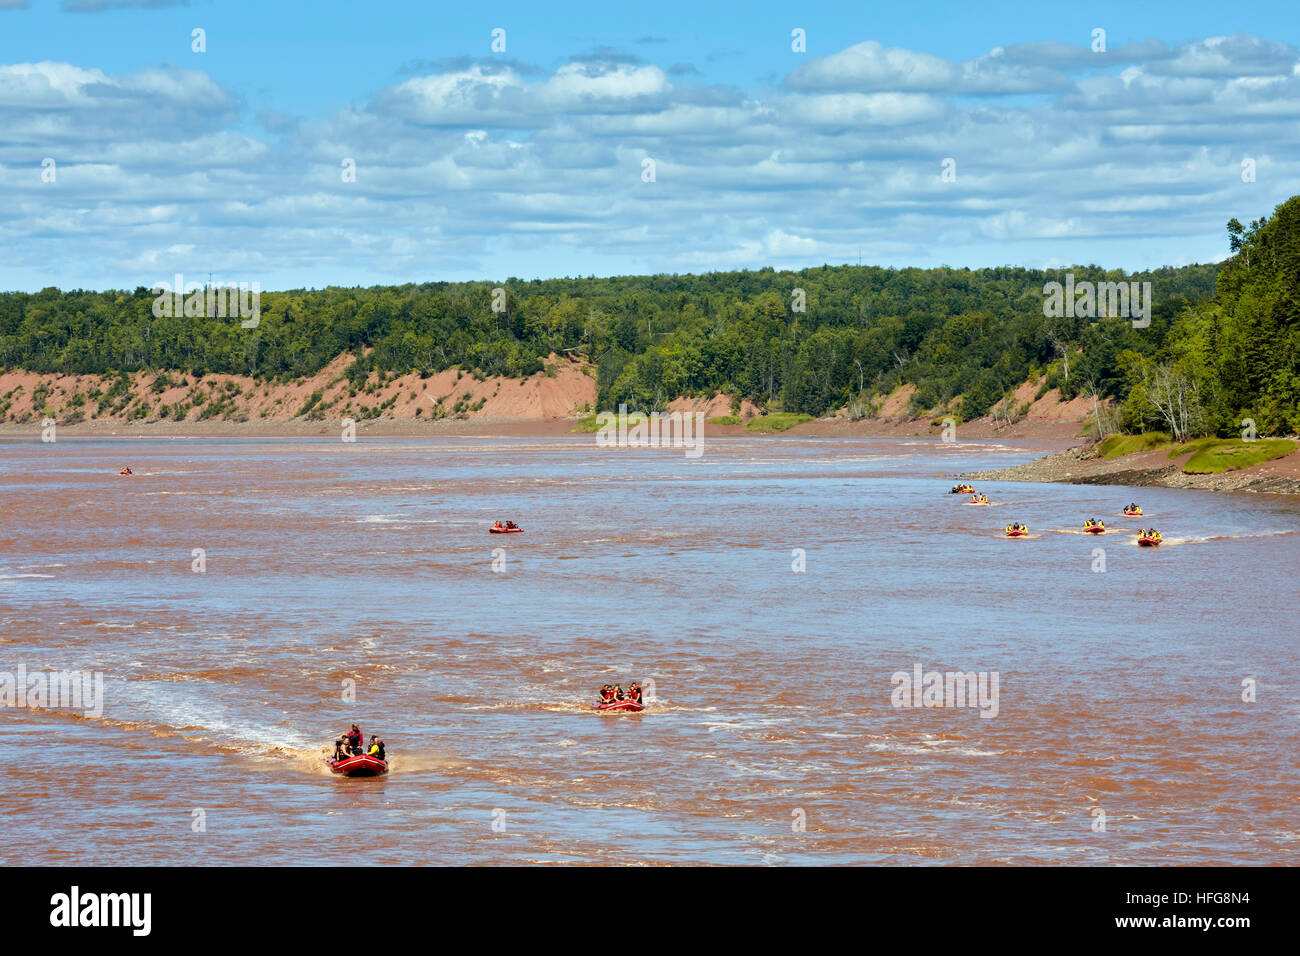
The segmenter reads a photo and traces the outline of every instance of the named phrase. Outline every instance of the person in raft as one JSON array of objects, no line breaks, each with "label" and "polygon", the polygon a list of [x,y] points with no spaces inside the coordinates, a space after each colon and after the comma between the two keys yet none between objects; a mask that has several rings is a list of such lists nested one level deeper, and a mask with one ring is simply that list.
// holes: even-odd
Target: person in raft
[{"label": "person in raft", "polygon": [[507,521],[505,527],[508,529],[515,529],[519,526],[515,522],[511,521]]},{"label": "person in raft", "polygon": [[370,744],[366,754],[380,760],[385,760],[385,749],[382,740],[378,740],[377,735],[372,735],[370,739]]},{"label": "person in raft", "polygon": [[364,740],[364,736],[355,722],[344,736],[346,746],[346,750],[349,755],[358,755],[362,753],[362,745]]},{"label": "person in raft", "polygon": [[600,696],[600,703],[606,703],[614,701],[614,689],[612,685],[608,684],[602,684],[599,692]]},{"label": "person in raft", "polygon": [[124,467],[119,473],[120,476],[132,476],[133,474],[132,470],[128,467]]},{"label": "person in raft", "polygon": [[341,761],[347,758],[348,754],[345,753],[344,748],[344,738],[340,738],[335,741],[334,748],[333,760],[337,761]]}]

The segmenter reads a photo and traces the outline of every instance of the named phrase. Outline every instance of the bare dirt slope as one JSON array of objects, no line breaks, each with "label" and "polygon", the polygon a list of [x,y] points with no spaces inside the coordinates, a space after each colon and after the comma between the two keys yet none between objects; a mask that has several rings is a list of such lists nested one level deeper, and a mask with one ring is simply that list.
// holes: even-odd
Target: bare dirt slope
[{"label": "bare dirt slope", "polygon": [[162,421],[185,422],[218,419],[237,423],[262,420],[367,418],[484,419],[540,420],[568,418],[595,405],[596,385],[587,366],[553,354],[546,359],[544,370],[526,379],[494,378],[477,379],[459,369],[449,369],[423,378],[417,373],[391,377],[374,374],[354,385],[344,373],[355,357],[344,353],[311,378],[287,384],[260,383],[245,376],[210,375],[199,378],[182,373],[135,373],[120,386],[115,379],[96,376],[59,376],[12,370],[0,375],[0,421],[31,422],[50,416],[61,424],[83,421],[119,422]]}]

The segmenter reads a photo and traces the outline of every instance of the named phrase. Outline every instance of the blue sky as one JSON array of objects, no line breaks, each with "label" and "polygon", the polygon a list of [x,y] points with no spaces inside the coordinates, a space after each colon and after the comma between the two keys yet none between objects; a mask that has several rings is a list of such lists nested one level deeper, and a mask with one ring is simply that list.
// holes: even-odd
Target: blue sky
[{"label": "blue sky", "polygon": [[[858,260],[894,266],[1100,263],[1112,267],[1145,267],[1221,258],[1224,220],[1263,215],[1300,185],[1300,15],[1294,2],[1221,3],[627,4],[290,4],[148,0],[0,0],[0,289],[136,287],[186,272],[276,288],[456,279],[803,266]],[[206,53],[191,51],[192,29],[206,30]],[[791,51],[792,29],[806,31],[806,52]],[[496,27],[506,30],[504,54],[490,49]],[[1092,51],[1094,28],[1105,29],[1106,52]],[[355,183],[340,175],[344,158],[356,161]],[[1242,160],[1254,161],[1255,182],[1242,182]],[[54,159],[53,182],[41,180],[44,159]],[[954,181],[941,178],[943,160],[953,159]],[[644,181],[645,159],[654,160],[654,182]]]}]

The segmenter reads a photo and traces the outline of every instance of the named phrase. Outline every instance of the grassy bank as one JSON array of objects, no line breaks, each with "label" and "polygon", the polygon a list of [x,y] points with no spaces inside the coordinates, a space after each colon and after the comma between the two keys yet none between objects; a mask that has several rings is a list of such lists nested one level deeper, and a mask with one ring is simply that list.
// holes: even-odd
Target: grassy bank
[{"label": "grassy bank", "polygon": [[[646,421],[646,415],[636,412],[631,412],[621,417],[613,413],[594,413],[580,419],[570,431],[576,433],[597,433],[608,423],[608,427],[615,429],[621,428],[628,429]],[[598,421],[598,416],[605,416],[602,420]]]},{"label": "grassy bank", "polygon": [[1110,435],[1098,444],[1098,451],[1102,458],[1111,459],[1126,455],[1168,446],[1171,442],[1170,436],[1162,432],[1148,432],[1136,435]]},{"label": "grassy bank", "polygon": [[1289,439],[1258,439],[1251,441],[1236,438],[1226,439],[1211,437],[1195,439],[1184,443],[1173,443],[1168,434],[1161,432],[1151,432],[1135,435],[1111,435],[1098,444],[1097,451],[1101,458],[1110,460],[1145,451],[1168,449],[1167,458],[1171,460],[1190,454],[1191,456],[1181,469],[1184,474],[1217,474],[1249,467],[1287,455],[1296,450],[1297,442]]},{"label": "grassy bank", "polygon": [[1169,454],[1169,458],[1175,458],[1192,451],[1192,455],[1182,469],[1185,474],[1216,474],[1249,467],[1287,455],[1296,450],[1298,442],[1288,439],[1260,439],[1248,442],[1241,439],[1200,439],[1172,449]]},{"label": "grassy bank", "polygon": [[754,418],[746,424],[746,429],[752,431],[786,431],[801,423],[813,420],[814,416],[796,413],[774,413]]}]

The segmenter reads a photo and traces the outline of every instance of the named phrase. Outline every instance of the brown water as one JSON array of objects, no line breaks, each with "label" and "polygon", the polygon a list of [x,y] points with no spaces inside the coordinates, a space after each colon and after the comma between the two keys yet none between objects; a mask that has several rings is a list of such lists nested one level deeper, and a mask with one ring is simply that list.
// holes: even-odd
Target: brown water
[{"label": "brown water", "polygon": [[[1084,486],[978,483],[992,507],[964,507],[946,474],[1025,461],[1040,447],[910,440],[714,439],[697,461],[671,449],[599,449],[580,438],[361,441],[72,440],[0,444],[0,672],[100,671],[106,680],[103,714],[0,706],[6,862],[117,864],[324,863],[1296,863],[1300,658],[1297,635],[1300,504],[1288,498]],[[997,672],[997,717],[969,708],[894,708],[892,674],[922,670]],[[386,738],[394,769],[385,779],[347,780],[326,773],[320,752],[351,719]],[[656,700],[644,715],[597,716],[588,709],[599,683],[653,680]],[[1168,542],[1158,550],[1137,549],[1121,507],[1137,499]],[[495,518],[516,518],[527,532],[505,538],[485,533]],[[1113,532],[1096,539],[1077,532],[1094,515]],[[1034,537],[1007,541],[1001,526],[1025,521]],[[1257,681],[1257,701],[1242,702],[1245,678]]]}]

